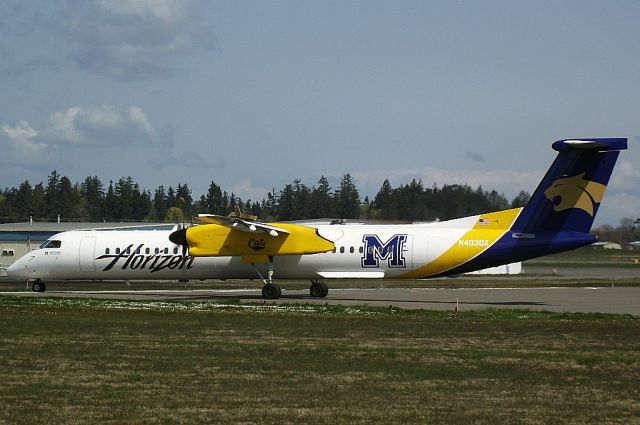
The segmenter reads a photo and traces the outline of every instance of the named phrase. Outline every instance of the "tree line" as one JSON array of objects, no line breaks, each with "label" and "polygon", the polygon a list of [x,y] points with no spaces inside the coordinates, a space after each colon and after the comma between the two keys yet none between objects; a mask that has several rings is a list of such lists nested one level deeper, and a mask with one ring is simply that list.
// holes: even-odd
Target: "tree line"
[{"label": "tree line", "polygon": [[195,200],[187,183],[167,187],[159,186],[153,191],[143,189],[130,177],[124,177],[105,185],[98,176],[88,176],[81,182],[72,183],[70,179],[53,170],[46,181],[33,185],[26,179],[16,188],[5,188],[0,194],[0,222],[47,221],[86,221],[119,221],[182,222],[199,213],[208,213],[225,215],[238,210],[257,216],[262,220],[298,220],[322,218],[351,219],[375,219],[401,221],[424,221],[443,220],[524,205],[530,196],[524,191],[510,202],[502,194],[464,185],[451,185],[424,187],[421,181],[415,181],[393,188],[386,179],[372,201],[367,196],[362,200],[353,178],[350,174],[343,175],[336,189],[331,187],[327,178],[322,176],[315,185],[308,186],[297,178],[278,191],[272,189],[261,201],[244,200],[232,192],[228,192],[212,181],[206,193]]}]

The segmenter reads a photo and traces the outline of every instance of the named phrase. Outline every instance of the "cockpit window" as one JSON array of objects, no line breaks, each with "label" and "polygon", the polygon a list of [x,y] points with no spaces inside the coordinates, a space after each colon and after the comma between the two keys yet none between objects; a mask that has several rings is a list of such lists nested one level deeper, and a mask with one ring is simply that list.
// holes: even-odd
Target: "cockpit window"
[{"label": "cockpit window", "polygon": [[61,241],[59,240],[47,240],[41,244],[39,248],[41,249],[46,248],[50,249],[53,248],[61,248]]}]

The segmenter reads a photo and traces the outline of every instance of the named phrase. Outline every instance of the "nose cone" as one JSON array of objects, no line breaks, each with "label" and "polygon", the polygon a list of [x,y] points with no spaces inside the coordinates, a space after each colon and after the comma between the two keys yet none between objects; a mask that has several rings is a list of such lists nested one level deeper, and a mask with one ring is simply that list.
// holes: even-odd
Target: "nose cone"
[{"label": "nose cone", "polygon": [[7,277],[12,278],[27,277],[26,268],[26,261],[24,256],[10,265],[7,269]]}]

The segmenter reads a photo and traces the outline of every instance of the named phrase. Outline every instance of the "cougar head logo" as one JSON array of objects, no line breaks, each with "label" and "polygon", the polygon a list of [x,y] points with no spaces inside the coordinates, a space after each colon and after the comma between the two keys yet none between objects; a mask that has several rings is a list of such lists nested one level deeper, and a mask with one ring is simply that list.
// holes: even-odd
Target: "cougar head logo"
[{"label": "cougar head logo", "polygon": [[571,177],[560,178],[553,183],[550,187],[545,190],[544,194],[553,204],[554,211],[558,212],[573,208],[578,208],[593,216],[595,204],[601,203],[606,187],[605,185],[599,183],[584,179],[585,172],[581,174]]}]

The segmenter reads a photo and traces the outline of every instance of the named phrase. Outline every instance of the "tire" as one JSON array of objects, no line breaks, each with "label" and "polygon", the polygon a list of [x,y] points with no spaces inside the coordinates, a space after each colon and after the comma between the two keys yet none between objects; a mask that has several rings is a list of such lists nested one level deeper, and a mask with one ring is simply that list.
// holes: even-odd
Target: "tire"
[{"label": "tire", "polygon": [[321,298],[325,296],[326,296],[325,291],[325,289],[321,283],[317,284],[318,283],[315,283],[311,285],[310,290],[309,288],[311,297],[316,298]]},{"label": "tire", "polygon": [[277,299],[281,296],[281,291],[280,287],[274,284],[267,284],[263,286],[262,291],[262,295],[264,299]]},{"label": "tire", "polygon": [[323,298],[327,296],[329,291],[329,289],[327,285],[323,282],[321,282],[320,285],[321,285],[323,289],[323,293],[322,296]]},{"label": "tire", "polygon": [[45,292],[46,288],[46,286],[43,282],[39,281],[35,281],[32,285],[32,289],[34,292],[38,292],[40,293]]}]

